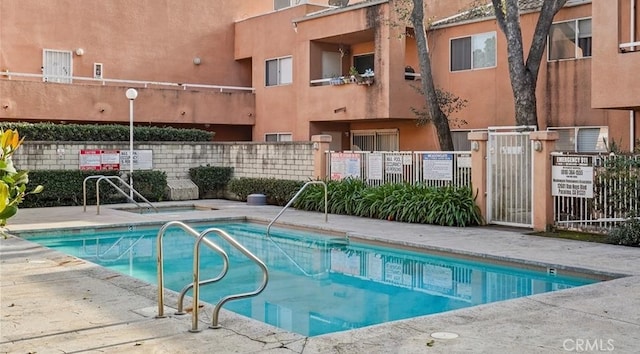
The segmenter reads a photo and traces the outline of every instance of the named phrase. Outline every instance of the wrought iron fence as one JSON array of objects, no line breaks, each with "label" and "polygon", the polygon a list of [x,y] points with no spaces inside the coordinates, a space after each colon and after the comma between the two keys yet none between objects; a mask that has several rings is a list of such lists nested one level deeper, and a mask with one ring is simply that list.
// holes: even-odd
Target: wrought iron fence
[{"label": "wrought iron fence", "polygon": [[[569,154],[553,154],[554,161],[560,156],[570,158],[584,158],[586,163],[582,166],[574,166],[573,171],[582,175],[576,175],[574,179],[578,183],[565,183],[559,188],[558,172],[563,170],[554,164],[553,178],[554,200],[554,214],[555,226],[560,229],[606,233],[628,218],[640,216],[640,155],[609,155]],[[588,179],[583,175],[587,173],[593,173]],[[564,174],[571,174],[572,169],[567,169]],[[570,196],[566,195],[570,191],[576,191]],[[590,178],[592,185],[587,184]]]},{"label": "wrought iron fence", "polygon": [[424,184],[430,186],[471,186],[471,153],[467,151],[455,151],[451,152],[433,151],[398,152],[376,151],[372,152],[358,151],[349,151],[345,152],[327,152],[327,179],[338,180],[349,177],[361,179],[372,186],[395,183]]}]

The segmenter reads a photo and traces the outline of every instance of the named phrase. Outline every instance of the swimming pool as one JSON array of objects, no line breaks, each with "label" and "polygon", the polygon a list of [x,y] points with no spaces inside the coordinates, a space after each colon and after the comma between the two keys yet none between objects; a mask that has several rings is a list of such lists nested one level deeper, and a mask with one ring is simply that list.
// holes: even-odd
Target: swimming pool
[{"label": "swimming pool", "polygon": [[[594,278],[583,278],[547,271],[517,268],[434,254],[428,254],[414,250],[395,249],[353,240],[347,245],[337,241],[335,235],[328,237],[306,231],[272,228],[271,238],[265,237],[265,225],[242,222],[228,222],[198,226],[199,230],[214,226],[226,231],[267,264],[270,275],[269,285],[259,296],[227,303],[224,308],[302,335],[313,336],[493,302],[584,285],[598,281]],[[132,225],[126,228],[72,230],[61,232],[26,232],[19,235],[24,238],[152,283],[156,283],[156,234],[159,227],[141,227]],[[254,290],[261,277],[258,267],[213,235],[209,237],[228,252],[230,259],[229,273],[221,282],[200,287],[201,300],[212,303],[229,294]],[[179,229],[170,229],[164,238],[165,286],[177,292],[192,281],[192,260],[193,238]],[[218,275],[222,266],[220,256],[202,247],[201,262],[201,280]]]}]

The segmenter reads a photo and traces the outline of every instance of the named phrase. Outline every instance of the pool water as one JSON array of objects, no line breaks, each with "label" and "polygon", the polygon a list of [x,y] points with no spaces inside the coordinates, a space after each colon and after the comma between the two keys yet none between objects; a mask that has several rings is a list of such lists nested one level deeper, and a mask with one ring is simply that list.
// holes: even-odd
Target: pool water
[{"label": "pool water", "polygon": [[[240,222],[233,222],[196,227],[200,231],[208,227],[221,228],[265,262],[269,270],[269,284],[259,296],[226,303],[223,308],[305,336],[314,336],[494,302],[594,283],[599,280],[503,266],[472,260],[353,242],[346,245],[334,236],[328,237],[304,231],[273,228],[269,237],[265,237],[265,225]],[[157,280],[156,265],[156,237],[158,228],[101,229],[48,234],[22,233],[23,238],[155,284]],[[200,287],[201,300],[214,304],[226,295],[254,291],[263,277],[258,267],[216,235],[211,233],[208,238],[224,248],[230,259],[229,271],[224,280]],[[192,258],[194,239],[179,229],[169,228],[163,239],[165,286],[178,292],[192,281]],[[222,268],[221,258],[206,247],[201,248],[201,280],[216,277]]]}]

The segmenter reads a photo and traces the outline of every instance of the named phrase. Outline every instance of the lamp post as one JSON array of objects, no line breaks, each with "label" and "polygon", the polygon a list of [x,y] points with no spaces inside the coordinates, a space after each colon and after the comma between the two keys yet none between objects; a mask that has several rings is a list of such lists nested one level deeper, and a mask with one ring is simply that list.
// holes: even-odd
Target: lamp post
[{"label": "lamp post", "polygon": [[132,88],[128,88],[126,92],[126,96],[129,101],[129,137],[130,141],[129,148],[129,168],[130,176],[129,174],[130,196],[131,200],[133,200],[133,116],[134,118],[133,111],[133,103],[136,98],[138,94],[137,90]]}]

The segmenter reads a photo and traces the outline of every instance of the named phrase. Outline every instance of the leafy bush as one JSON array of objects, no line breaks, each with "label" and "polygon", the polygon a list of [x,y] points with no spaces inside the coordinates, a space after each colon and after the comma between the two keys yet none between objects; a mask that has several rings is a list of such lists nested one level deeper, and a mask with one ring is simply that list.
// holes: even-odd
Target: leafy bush
[{"label": "leafy bush", "polygon": [[[333,213],[359,216],[414,223],[422,223],[451,226],[464,226],[481,224],[483,221],[471,189],[467,187],[439,187],[415,186],[408,184],[388,184],[371,187],[366,185],[363,181],[356,179],[347,179],[340,181],[327,181],[329,211]],[[315,211],[324,211],[324,191],[322,186],[314,185],[305,190],[294,204],[297,209]]]},{"label": "leafy bush", "polygon": [[230,167],[218,167],[207,165],[205,166],[201,166],[189,169],[189,175],[191,179],[199,188],[199,199],[210,198],[217,198],[221,197],[231,178],[234,169]]},{"label": "leafy bush", "polygon": [[[49,170],[38,170],[29,172],[30,180],[29,184],[45,186],[42,193],[30,196],[24,200],[22,207],[80,206],[84,204],[83,193],[83,183],[86,177],[98,175],[113,176],[118,176],[120,171]],[[157,171],[134,171],[134,188],[150,201],[159,201],[163,199],[167,185],[165,172]],[[127,197],[116,191],[108,182],[100,182],[100,204],[123,203],[127,201]],[[89,179],[86,183],[86,205],[96,205],[96,185],[97,179]],[[129,190],[123,187],[114,181],[125,193]],[[121,178],[128,183],[128,175]]]},{"label": "leafy bush", "polygon": [[[167,179],[166,172],[162,171],[156,171],[152,170],[150,171],[134,171],[133,176],[135,190],[146,198],[149,202],[156,202],[164,200],[167,193]],[[128,183],[128,173],[123,179]],[[120,187],[127,193],[128,189]],[[140,199],[134,198],[138,201]]]},{"label": "leafy bush", "polygon": [[[84,124],[20,123],[2,122],[0,125],[0,129],[19,129],[21,135],[27,137],[29,141],[129,141],[129,125],[103,124]],[[195,129],[181,129],[170,127],[154,127],[138,126],[134,128],[134,138],[137,142],[146,141],[198,141],[203,142],[212,141],[213,137],[215,133],[203,130]]]},{"label": "leafy bush", "polygon": [[267,203],[269,204],[282,206],[286,205],[295,194],[304,184],[305,182],[288,180],[283,180],[272,178],[237,178],[230,181],[228,185],[229,191],[237,195],[240,200],[246,201],[248,195],[256,193],[263,194],[267,197]]},{"label": "leafy bush", "polygon": [[608,239],[610,243],[621,245],[629,246],[640,247],[640,218],[636,217],[633,217],[628,219],[623,223],[619,226],[611,230],[608,234]]}]

